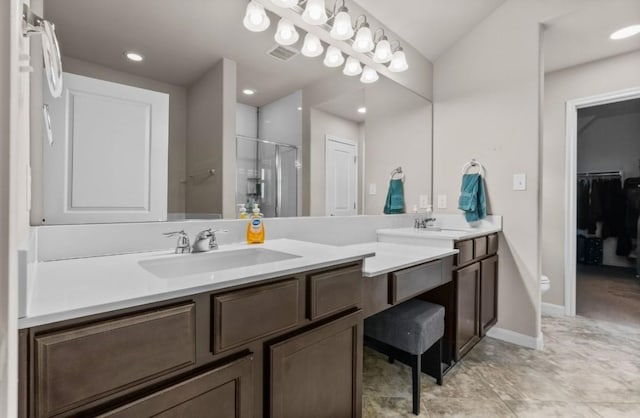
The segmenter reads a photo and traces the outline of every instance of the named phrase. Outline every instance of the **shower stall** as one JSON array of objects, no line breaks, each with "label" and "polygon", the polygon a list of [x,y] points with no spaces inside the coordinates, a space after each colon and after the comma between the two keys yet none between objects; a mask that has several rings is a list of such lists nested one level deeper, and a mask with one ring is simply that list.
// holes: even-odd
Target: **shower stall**
[{"label": "shower stall", "polygon": [[253,207],[253,203],[257,203],[265,217],[292,217],[298,215],[299,178],[300,174],[299,148],[294,145],[241,136],[236,136],[236,145],[237,172],[236,179],[236,204],[245,204],[249,214]]}]

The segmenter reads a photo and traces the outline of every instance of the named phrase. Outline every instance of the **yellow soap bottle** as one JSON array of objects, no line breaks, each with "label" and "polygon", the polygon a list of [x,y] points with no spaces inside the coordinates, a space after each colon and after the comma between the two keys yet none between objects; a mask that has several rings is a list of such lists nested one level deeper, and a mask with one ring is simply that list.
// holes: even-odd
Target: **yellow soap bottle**
[{"label": "yellow soap bottle", "polygon": [[253,213],[247,226],[247,244],[260,244],[264,243],[265,239],[265,231],[263,217],[257,204],[253,208]]}]

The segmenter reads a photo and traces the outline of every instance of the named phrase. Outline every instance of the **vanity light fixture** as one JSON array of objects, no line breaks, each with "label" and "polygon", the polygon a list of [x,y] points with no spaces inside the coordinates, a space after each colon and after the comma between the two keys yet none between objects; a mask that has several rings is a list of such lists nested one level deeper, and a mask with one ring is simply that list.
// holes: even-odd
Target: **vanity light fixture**
[{"label": "vanity light fixture", "polygon": [[144,58],[141,54],[131,51],[126,51],[125,54],[126,58],[130,60],[130,61],[139,62],[143,61],[145,59]]},{"label": "vanity light fixture", "polygon": [[636,25],[632,25],[621,29],[615,32],[610,35],[610,39],[615,40],[620,40],[628,38],[640,33],[640,24]]},{"label": "vanity light fixture", "polygon": [[345,61],[345,59],[341,51],[337,47],[333,46],[328,46],[324,61],[324,65],[330,68],[340,67]]},{"label": "vanity light fixture", "polygon": [[246,13],[244,18],[243,23],[246,29],[253,32],[261,32],[267,29],[270,24],[270,20],[265,11],[264,7],[260,4],[255,1],[256,0],[251,0],[248,4],[246,9]]},{"label": "vanity light fixture", "polygon": [[301,50],[302,54],[307,57],[316,57],[320,55],[324,52],[324,48],[320,40],[316,35],[309,33],[305,37],[303,47]]},{"label": "vanity light fixture", "polygon": [[366,114],[367,112],[367,108],[365,107],[359,107],[357,110],[358,113],[362,114]]},{"label": "vanity light fixture", "polygon": [[317,26],[324,24],[328,21],[328,16],[326,12],[325,0],[308,0],[304,11],[302,15],[303,20],[308,24]]},{"label": "vanity light fixture", "polygon": [[272,3],[279,7],[286,8],[292,8],[296,6],[299,2],[298,0],[271,0]]},{"label": "vanity light fixture", "polygon": [[393,57],[393,53],[391,47],[391,45],[387,37],[384,32],[384,29],[379,28],[374,35],[374,41],[375,43],[377,33],[381,33],[380,37],[376,43],[376,45],[373,60],[377,63],[386,63],[391,61]]},{"label": "vanity light fixture", "polygon": [[284,46],[294,45],[299,39],[299,34],[296,29],[294,25],[286,19],[282,18],[279,22],[277,28],[274,38],[277,43]]},{"label": "vanity light fixture", "polygon": [[375,82],[378,81],[379,77],[376,71],[370,67],[369,66],[365,66],[360,79],[361,82],[366,84],[370,84]]},{"label": "vanity light fixture", "polygon": [[247,88],[245,89],[243,89],[242,93],[245,95],[250,96],[254,95],[256,92],[256,90]]},{"label": "vanity light fixture", "polygon": [[352,57],[348,57],[346,61],[346,63],[343,70],[343,74],[349,76],[356,76],[362,73],[362,67],[359,61],[356,59]]},{"label": "vanity light fixture", "polygon": [[409,68],[405,53],[402,48],[398,42],[398,46],[393,53],[393,56],[388,68],[392,72],[396,73],[405,71]]},{"label": "vanity light fixture", "polygon": [[[360,15],[356,21],[356,26],[357,30],[355,38],[353,45],[354,50],[361,53],[367,53],[373,50],[375,46],[372,33],[365,15]],[[362,22],[358,24],[359,18],[363,18]]]},{"label": "vanity light fixture", "polygon": [[337,0],[334,8],[333,25],[330,34],[334,39],[343,41],[352,38],[354,34],[354,30],[352,26],[351,18],[345,5],[345,0],[343,0],[342,5],[337,11],[337,14],[334,10],[338,3]]}]

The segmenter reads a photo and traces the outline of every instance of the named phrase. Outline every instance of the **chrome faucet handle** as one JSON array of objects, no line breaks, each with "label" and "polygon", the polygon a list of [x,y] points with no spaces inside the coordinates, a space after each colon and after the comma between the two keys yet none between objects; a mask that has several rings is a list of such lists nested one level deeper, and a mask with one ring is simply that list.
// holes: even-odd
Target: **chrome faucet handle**
[{"label": "chrome faucet handle", "polygon": [[226,233],[229,231],[227,230],[212,230],[210,229],[208,230],[211,234],[209,245],[209,249],[214,250],[218,249],[219,247],[217,240],[217,238],[216,233],[220,232],[221,233]]},{"label": "chrome faucet handle", "polygon": [[191,249],[189,237],[187,233],[183,230],[179,231],[171,232],[162,234],[167,237],[171,237],[178,236],[175,252],[177,254],[188,253]]}]

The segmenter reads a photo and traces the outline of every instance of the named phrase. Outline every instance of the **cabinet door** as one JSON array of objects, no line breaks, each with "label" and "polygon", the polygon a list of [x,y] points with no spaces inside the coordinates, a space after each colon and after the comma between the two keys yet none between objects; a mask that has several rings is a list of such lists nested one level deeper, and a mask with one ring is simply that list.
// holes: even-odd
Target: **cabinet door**
[{"label": "cabinet door", "polygon": [[476,263],[459,270],[455,274],[456,304],[456,356],[455,360],[457,361],[467,353],[480,339],[479,320],[479,299],[480,277],[480,263]]},{"label": "cabinet door", "polygon": [[236,418],[251,417],[253,409],[253,389],[252,356],[248,355],[241,358],[211,370],[202,373],[164,389],[103,414],[98,417],[121,418],[132,418],[155,417],[169,418],[196,417],[221,418]]},{"label": "cabinet door", "polygon": [[496,255],[481,262],[481,273],[480,302],[481,336],[485,335],[489,328],[497,322],[497,308],[498,264],[498,256]]},{"label": "cabinet door", "polygon": [[362,338],[363,334],[361,311],[357,311],[344,317],[293,337],[270,347],[270,409],[272,418],[297,418],[312,417],[316,418],[361,417]]}]

